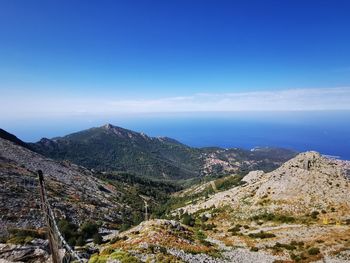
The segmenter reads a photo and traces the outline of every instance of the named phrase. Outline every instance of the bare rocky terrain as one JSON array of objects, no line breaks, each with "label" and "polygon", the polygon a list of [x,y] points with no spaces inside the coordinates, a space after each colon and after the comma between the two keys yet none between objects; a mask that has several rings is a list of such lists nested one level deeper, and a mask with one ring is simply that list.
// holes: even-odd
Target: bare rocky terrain
[{"label": "bare rocky terrain", "polygon": [[0,165],[1,196],[0,209],[1,213],[0,224],[9,227],[41,227],[43,224],[40,212],[40,200],[38,182],[36,171],[40,169],[44,174],[45,182],[49,200],[58,216],[67,216],[76,222],[82,222],[87,218],[105,221],[106,223],[116,221],[119,217],[118,212],[122,206],[114,200],[119,196],[115,188],[111,191],[107,190],[108,186],[103,182],[94,177],[90,171],[82,167],[66,162],[57,162],[42,156],[6,140],[0,139],[0,156],[1,160]]},{"label": "bare rocky terrain", "polygon": [[298,156],[287,162],[273,172],[267,173],[260,171],[252,171],[242,179],[246,184],[216,194],[212,196],[207,200],[200,201],[196,204],[187,206],[182,209],[192,213],[202,209],[213,207],[218,207],[227,205],[239,211],[243,217],[249,216],[253,213],[261,211],[280,212],[292,214],[300,214],[310,213],[314,210],[334,210],[332,215],[337,216],[339,220],[344,219],[349,215],[350,209],[350,197],[349,199],[350,185],[348,174],[350,169],[349,162],[339,161],[323,157],[317,152],[300,153]]}]

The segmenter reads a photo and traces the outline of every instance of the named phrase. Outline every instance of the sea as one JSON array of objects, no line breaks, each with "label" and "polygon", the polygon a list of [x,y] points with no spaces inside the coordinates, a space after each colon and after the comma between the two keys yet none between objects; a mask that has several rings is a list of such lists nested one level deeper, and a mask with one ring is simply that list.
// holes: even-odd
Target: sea
[{"label": "sea", "polygon": [[63,118],[53,121],[40,119],[38,122],[26,120],[19,124],[7,122],[4,128],[26,141],[36,141],[43,137],[50,138],[67,134],[92,127],[100,126],[107,123],[144,133],[150,136],[165,136],[175,139],[184,144],[195,147],[207,147],[216,146],[224,148],[237,148],[252,149],[256,147],[282,147],[302,152],[312,150],[341,159],[350,160],[350,111],[312,111],[308,112],[300,111],[286,112],[226,112],[176,113],[129,114],[105,116],[76,116],[69,118]]}]

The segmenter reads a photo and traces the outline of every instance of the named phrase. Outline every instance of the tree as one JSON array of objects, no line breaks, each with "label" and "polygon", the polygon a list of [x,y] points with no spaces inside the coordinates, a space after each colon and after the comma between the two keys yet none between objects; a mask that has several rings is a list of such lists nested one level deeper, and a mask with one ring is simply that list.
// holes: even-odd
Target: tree
[{"label": "tree", "polygon": [[93,241],[94,243],[99,245],[100,244],[103,242],[103,238],[102,238],[101,234],[98,233],[94,234],[93,239]]}]

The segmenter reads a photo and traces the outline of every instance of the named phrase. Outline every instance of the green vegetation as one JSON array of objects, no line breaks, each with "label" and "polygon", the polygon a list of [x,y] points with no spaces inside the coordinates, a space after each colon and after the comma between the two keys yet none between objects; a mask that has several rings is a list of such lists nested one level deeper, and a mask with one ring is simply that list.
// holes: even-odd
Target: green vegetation
[{"label": "green vegetation", "polygon": [[137,263],[141,262],[140,260],[130,254],[130,253],[120,250],[113,252],[110,256],[111,259],[118,260],[122,263]]},{"label": "green vegetation", "polygon": [[106,263],[108,259],[108,256],[102,256],[96,255],[92,255],[89,260],[88,263]]},{"label": "green vegetation", "polygon": [[74,245],[82,246],[85,244],[87,239],[93,238],[94,243],[99,244],[103,243],[102,242],[102,237],[99,233],[98,230],[99,226],[97,224],[90,222],[85,222],[80,228],[76,225],[70,222],[65,219],[58,221],[58,226],[63,236],[71,246],[76,246]]},{"label": "green vegetation", "polygon": [[317,211],[312,211],[312,213],[310,215],[312,219],[317,219],[319,214],[319,212]]},{"label": "green vegetation", "polygon": [[30,243],[33,239],[38,238],[44,239],[46,238],[46,234],[44,231],[29,229],[9,229],[9,236],[5,239],[2,241],[13,244],[26,244]]},{"label": "green vegetation", "polygon": [[295,245],[291,244],[285,244],[277,242],[276,243],[273,248],[279,251],[279,250],[284,249],[291,250],[295,250],[298,248]]},{"label": "green vegetation", "polygon": [[211,246],[211,243],[206,240],[207,237],[205,233],[199,229],[196,229],[195,234],[195,238],[199,240],[201,244],[205,245],[206,246]]},{"label": "green vegetation", "polygon": [[311,255],[318,255],[320,253],[320,249],[315,247],[310,248],[308,250],[308,254]]},{"label": "green vegetation", "polygon": [[215,180],[214,182],[218,191],[224,191],[236,186],[238,186],[244,184],[244,181],[242,181],[243,177],[243,175],[236,175],[234,176],[229,176]]},{"label": "green vegetation", "polygon": [[198,177],[200,168],[202,164],[200,150],[186,146],[172,139],[166,138],[151,138],[139,133],[110,125],[105,127],[94,128],[75,133],[49,142],[40,142],[29,145],[36,151],[50,158],[61,160],[68,160],[88,168],[100,171],[122,171],[150,178],[167,179],[185,179]]},{"label": "green vegetation", "polygon": [[[183,183],[198,183],[205,161],[205,156],[212,154],[217,158],[225,161],[229,161],[229,156],[235,155],[236,161],[242,163],[241,172],[243,175],[252,170],[259,170],[270,171],[276,168],[278,163],[282,163],[295,156],[296,153],[290,150],[275,148],[261,148],[254,151],[239,149],[203,148],[192,148],[170,138],[152,138],[143,134],[110,125],[106,125],[105,127],[93,128],[72,134],[53,140],[46,139],[35,143],[27,144],[31,149],[43,155],[54,159],[63,160],[67,160],[85,167],[99,171],[121,171],[139,175],[143,177],[152,178],[156,178],[162,180],[171,180]],[[221,165],[213,165],[211,173],[216,176],[226,174]],[[244,161],[252,161],[253,165],[243,165]]]},{"label": "green vegetation", "polygon": [[261,220],[266,221],[272,221],[282,223],[292,223],[296,221],[296,220],[294,217],[285,215],[276,215],[272,213],[265,213],[257,215],[256,215],[250,218],[255,221]]},{"label": "green vegetation", "polygon": [[[193,194],[187,194],[184,196],[177,196],[171,198],[161,206],[157,209],[157,216],[164,217],[171,211],[175,209],[180,208],[190,203],[195,203],[196,200],[201,199],[205,199],[214,194],[215,192],[211,184],[210,184],[201,191],[197,193]],[[214,182],[218,191],[223,191],[231,188],[237,186],[244,184],[243,180],[242,182],[243,175],[230,175],[214,180]],[[209,181],[209,178],[206,178],[205,181]]]},{"label": "green vegetation", "polygon": [[182,220],[181,220],[183,224],[193,227],[195,225],[195,221],[194,217],[191,214],[185,213],[182,216]]},{"label": "green vegetation", "polygon": [[276,237],[273,233],[263,232],[265,231],[261,231],[257,233],[250,233],[248,236],[252,238],[261,238],[259,239],[271,238]]},{"label": "green vegetation", "polygon": [[121,250],[117,250],[110,248],[106,248],[108,249],[104,249],[100,255],[96,254],[92,255],[89,260],[88,263],[105,263],[109,260],[118,260],[118,262],[125,263],[140,263],[141,261],[137,258],[133,256],[129,253],[125,251]]},{"label": "green vegetation", "polygon": [[[122,216],[120,221],[116,222],[116,226],[120,231],[124,231],[144,220],[144,200],[141,196],[148,199],[148,209],[153,218],[161,218],[164,214],[165,205],[170,199],[170,194],[181,189],[180,187],[172,183],[153,180],[148,179],[127,173],[110,172],[112,173],[98,173],[96,176],[107,184],[116,188],[121,194],[116,201],[125,205],[120,211]],[[132,210],[131,212],[130,206]]]},{"label": "green vegetation", "polygon": [[228,232],[231,232],[233,236],[234,235],[240,235],[240,233],[239,233],[241,229],[242,226],[239,224],[238,224],[233,227],[229,229],[228,228]]}]

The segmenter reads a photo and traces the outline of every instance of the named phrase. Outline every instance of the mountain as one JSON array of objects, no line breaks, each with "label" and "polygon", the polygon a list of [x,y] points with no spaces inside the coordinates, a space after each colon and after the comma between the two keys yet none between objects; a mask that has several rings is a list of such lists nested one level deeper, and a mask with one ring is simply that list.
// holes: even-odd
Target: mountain
[{"label": "mountain", "polygon": [[187,146],[173,139],[165,137],[150,137],[144,134],[107,124],[101,127],[89,129],[62,137],[51,139],[43,138],[38,143],[29,144],[32,149],[45,156],[58,160],[67,160],[91,169],[102,171],[123,171],[154,179],[169,180],[184,180],[200,178],[207,175],[218,175],[250,171],[255,169],[272,170],[291,158],[295,156],[296,152],[287,149],[263,148],[252,151],[240,149],[205,148],[195,148]]},{"label": "mountain", "polygon": [[200,171],[201,163],[200,155],[198,150],[186,146],[172,139],[166,138],[158,138],[150,137],[146,135],[107,124],[98,128],[93,128],[51,140],[47,139],[43,139],[36,143],[30,145],[34,150],[48,157],[60,160],[68,160],[91,169],[103,171],[107,170],[120,171],[125,171],[149,177],[161,179],[180,179],[198,176]]},{"label": "mountain", "polygon": [[[168,138],[153,138],[145,135],[108,125],[59,138],[41,140],[40,145],[52,155],[68,152],[72,156],[93,161],[93,156],[90,151],[99,156],[105,153],[108,160],[121,152],[125,162],[128,156],[152,155],[153,161],[155,152],[163,162],[180,158],[181,153],[190,153],[198,157],[201,182],[177,193],[180,189],[169,182],[149,180],[140,173],[119,172],[112,168],[114,163],[104,162],[102,157],[97,158],[101,171],[95,166],[86,168],[58,156],[54,160],[22,146],[11,136],[6,135],[10,140],[0,138],[0,205],[0,259],[12,262],[49,262],[48,245],[45,239],[36,170],[43,170],[49,200],[64,236],[71,245],[77,244],[84,246],[76,247],[85,258],[91,257],[89,262],[211,262],[221,263],[238,262],[329,262],[345,263],[350,261],[350,196],[350,162],[326,158],[315,151],[298,154],[288,150],[272,148],[256,148],[251,150],[212,148],[192,148]],[[152,219],[143,222],[145,201]],[[26,145],[30,148],[39,147],[37,143]],[[109,233],[102,238],[98,236],[103,232]],[[263,167],[265,171],[251,169]],[[83,245],[92,240],[94,244]],[[152,163],[152,169],[159,168]],[[108,155],[108,148],[113,154]],[[93,230],[94,236],[88,235]]]}]

